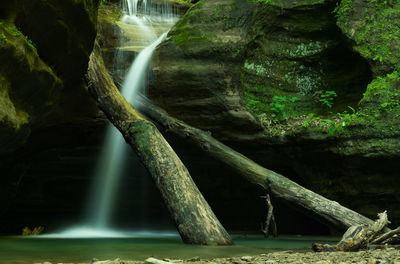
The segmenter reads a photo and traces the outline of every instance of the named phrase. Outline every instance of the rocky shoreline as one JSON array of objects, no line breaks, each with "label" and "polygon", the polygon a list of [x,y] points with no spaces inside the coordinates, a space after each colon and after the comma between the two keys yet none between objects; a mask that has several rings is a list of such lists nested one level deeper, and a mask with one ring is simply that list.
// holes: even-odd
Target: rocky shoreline
[{"label": "rocky shoreline", "polygon": [[[123,260],[119,259],[111,260],[100,260],[94,259],[90,262],[82,263],[78,264],[161,264],[171,264],[175,263],[184,264],[220,264],[224,263],[233,264],[270,264],[293,263],[302,264],[302,263],[325,264],[348,264],[352,263],[369,264],[400,264],[400,250],[393,248],[384,248],[386,249],[365,250],[357,252],[318,252],[320,253],[310,252],[282,251],[252,256],[206,259],[202,259],[198,257],[194,257],[189,259],[165,259],[161,260],[153,258],[149,258],[143,261],[133,260]],[[55,264],[50,262],[45,262],[43,263],[34,263],[37,264]]]}]

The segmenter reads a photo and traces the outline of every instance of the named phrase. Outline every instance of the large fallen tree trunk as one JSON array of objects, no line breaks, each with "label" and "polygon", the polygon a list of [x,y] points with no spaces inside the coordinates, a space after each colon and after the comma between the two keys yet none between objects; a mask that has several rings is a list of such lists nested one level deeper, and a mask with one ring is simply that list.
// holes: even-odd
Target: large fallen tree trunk
[{"label": "large fallen tree trunk", "polygon": [[193,181],[188,171],[179,158],[155,126],[132,107],[120,93],[106,70],[102,59],[96,47],[90,58],[88,73],[89,90],[107,117],[119,130],[127,142],[137,154],[154,180],[170,212],[178,230],[184,242],[192,244],[221,245],[231,245],[232,241],[227,233],[216,217]]},{"label": "large fallen tree trunk", "polygon": [[177,119],[170,116],[167,112],[151,103],[150,101],[141,100],[140,108],[144,113],[157,122],[176,135],[182,137],[198,146],[204,151],[213,157],[228,165],[249,181],[260,186],[276,197],[284,200],[292,204],[305,209],[318,215],[326,224],[330,224],[341,230],[345,230],[351,226],[365,224],[371,224],[374,222],[368,218],[337,203],[307,189],[301,186],[281,175],[265,168],[220,142],[211,136],[211,133],[192,127],[185,123]]}]

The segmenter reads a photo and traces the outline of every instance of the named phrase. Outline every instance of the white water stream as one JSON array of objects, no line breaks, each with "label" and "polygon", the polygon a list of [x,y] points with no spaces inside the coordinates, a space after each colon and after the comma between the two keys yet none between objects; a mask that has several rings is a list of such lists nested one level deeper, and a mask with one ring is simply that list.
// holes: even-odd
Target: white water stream
[{"label": "white water stream", "polygon": [[[95,174],[92,190],[90,194],[87,215],[87,221],[81,225],[50,236],[55,237],[116,237],[127,236],[129,232],[116,231],[111,228],[112,217],[121,177],[124,167],[125,158],[128,154],[126,144],[121,134],[111,123],[106,134],[105,141]],[[122,95],[131,103],[135,106],[135,100],[140,97],[138,95],[146,90],[149,66],[154,50],[162,41],[166,36],[169,30],[178,19],[177,12],[174,14],[171,7],[167,3],[157,4],[148,3],[147,0],[122,0],[122,3],[124,15],[121,22],[126,30],[126,28],[138,31],[142,39],[140,41],[145,45],[144,49],[139,52],[131,66],[126,76],[121,89]]]}]

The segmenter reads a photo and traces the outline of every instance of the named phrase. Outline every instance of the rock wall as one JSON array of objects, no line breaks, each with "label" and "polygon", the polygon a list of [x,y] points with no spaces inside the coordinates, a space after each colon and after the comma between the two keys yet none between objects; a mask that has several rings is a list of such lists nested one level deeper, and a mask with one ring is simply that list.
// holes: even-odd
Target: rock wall
[{"label": "rock wall", "polygon": [[[386,208],[394,225],[400,223],[398,172],[400,168],[399,142],[400,87],[398,42],[400,38],[398,29],[399,1],[344,0],[337,4],[335,0],[307,0],[295,1],[200,0],[181,19],[155,53],[149,93],[153,100],[175,116],[193,125],[206,130],[264,166],[286,175],[301,184],[371,217]],[[2,219],[8,226],[0,225],[0,232],[6,232],[21,225],[30,224],[50,226],[62,219],[77,221],[94,166],[98,148],[101,143],[104,122],[81,83],[96,32],[96,1],[83,0],[31,1],[15,0],[0,4],[0,58],[2,62],[0,66],[0,202],[0,214],[4,212],[4,205],[12,205]],[[233,178],[239,178],[217,162],[209,160],[191,146],[171,141],[219,217],[230,229],[257,229],[264,210],[256,188]],[[105,9],[99,29],[102,35],[103,51],[111,71],[113,50],[118,44],[117,34],[123,31],[112,22],[120,14]],[[296,215],[290,208],[277,203],[279,228],[289,233],[315,231],[316,224],[309,219],[296,216],[299,225],[295,228],[283,220]],[[138,204],[130,200],[129,189],[121,200],[122,216],[117,216],[129,226],[134,215],[128,211]],[[114,75],[116,81],[120,80],[135,55],[135,50],[124,54],[127,60]],[[241,216],[237,215],[236,206],[247,209]],[[129,178],[130,186],[136,186],[138,179]],[[157,219],[161,216],[153,211],[148,215]],[[162,207],[158,198],[150,203]],[[28,216],[30,223],[23,223]]]},{"label": "rock wall", "polygon": [[216,136],[265,166],[290,177],[300,183],[324,195],[371,217],[375,216],[377,212],[387,209],[394,224],[398,224],[400,220],[398,205],[400,199],[395,190],[399,185],[396,181],[399,169],[400,151],[399,117],[400,105],[399,91],[398,17],[400,13],[399,1],[326,0],[288,1],[284,0],[242,1],[202,0],[192,7],[173,29],[166,40],[156,51],[153,70],[155,75],[150,90],[151,98],[173,115],[195,126],[210,131]]},{"label": "rock wall", "polygon": [[246,1],[236,0],[218,1],[200,1],[192,7],[170,32],[166,41],[160,45],[153,59],[155,65],[153,69],[155,76],[154,82],[150,84],[149,93],[151,98],[174,115],[194,126],[200,127],[211,131],[220,138],[247,138],[262,131],[260,122],[249,113],[241,103],[240,91],[241,87],[241,70],[245,49],[249,42],[248,33],[253,10],[253,3]]},{"label": "rock wall", "polygon": [[104,124],[98,117],[98,110],[93,101],[88,94],[83,81],[92,47],[96,36],[98,0],[57,0],[53,1],[33,0],[28,1],[18,0],[11,0],[1,3],[0,10],[0,165],[0,214],[4,213],[5,208],[13,204],[13,199],[21,189],[19,188],[24,174],[32,164],[33,157],[41,151],[50,148],[74,146],[87,142]]},{"label": "rock wall", "polygon": [[[55,1],[51,2],[38,0],[28,1],[21,1],[13,0],[2,6],[0,12],[0,44],[2,65],[0,70],[2,99],[0,117],[0,128],[2,132],[0,138],[0,155],[14,151],[25,143],[33,126],[37,125],[44,120],[46,115],[64,100],[60,94],[69,94],[71,89],[76,93],[84,93],[82,86],[82,80],[87,68],[88,60],[96,33],[97,9],[98,0],[66,1]],[[63,108],[62,112],[68,112]],[[58,113],[62,116],[66,113]]]}]

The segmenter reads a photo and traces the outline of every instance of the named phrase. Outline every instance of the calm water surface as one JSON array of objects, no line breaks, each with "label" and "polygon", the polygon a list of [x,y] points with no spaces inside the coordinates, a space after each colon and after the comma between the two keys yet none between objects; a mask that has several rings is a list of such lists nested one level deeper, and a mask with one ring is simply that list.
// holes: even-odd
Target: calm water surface
[{"label": "calm water surface", "polygon": [[334,243],[338,239],[329,237],[283,236],[277,239],[270,239],[266,240],[261,236],[247,236],[233,235],[235,246],[217,246],[219,247],[185,245],[178,236],[175,236],[159,237],[103,238],[72,238],[68,239],[64,238],[16,237],[0,237],[0,264],[11,264],[15,263],[22,264],[49,261],[53,263],[64,262],[84,262],[89,263],[92,258],[96,258],[102,260],[119,258],[124,259],[128,259],[143,260],[151,256],[158,258],[187,258],[196,257],[207,258],[250,255],[263,253],[280,250],[294,250],[298,251],[309,250],[313,242],[323,242]]}]

